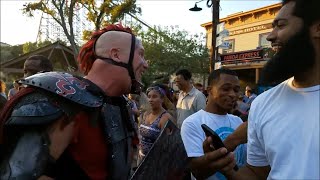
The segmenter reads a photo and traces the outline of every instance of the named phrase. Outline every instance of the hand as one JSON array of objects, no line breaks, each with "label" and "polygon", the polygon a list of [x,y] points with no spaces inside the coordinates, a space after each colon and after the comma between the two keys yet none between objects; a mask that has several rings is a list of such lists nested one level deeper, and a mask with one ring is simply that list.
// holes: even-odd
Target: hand
[{"label": "hand", "polygon": [[50,154],[53,158],[57,160],[61,155],[70,143],[73,137],[74,133],[75,126],[75,122],[73,121],[67,123],[69,124],[66,124],[66,120],[65,117],[63,117],[58,120],[49,128],[48,133],[50,139],[50,143],[49,150]]},{"label": "hand", "polygon": [[220,171],[223,173],[227,172],[233,169],[236,164],[235,158],[233,152],[228,153],[228,150],[225,148],[221,148],[216,150],[212,150],[215,148],[212,145],[212,139],[211,137],[207,137],[205,141],[203,143],[203,148],[205,155],[204,155],[206,159],[210,164],[209,165],[210,168],[213,169]]},{"label": "hand", "polygon": [[132,111],[136,116],[140,116],[140,111],[137,109],[132,109]]},{"label": "hand", "polygon": [[47,176],[41,176],[36,180],[53,180],[55,179]]},{"label": "hand", "polygon": [[212,144],[212,140],[209,136],[203,143],[203,145],[204,155],[200,157],[191,159],[191,167],[193,175],[198,179],[205,179],[214,174],[218,171],[225,172],[232,170],[232,169],[235,165],[235,161],[233,153],[231,153],[227,154],[227,150],[226,148],[222,148],[215,150],[214,149],[211,144]]}]

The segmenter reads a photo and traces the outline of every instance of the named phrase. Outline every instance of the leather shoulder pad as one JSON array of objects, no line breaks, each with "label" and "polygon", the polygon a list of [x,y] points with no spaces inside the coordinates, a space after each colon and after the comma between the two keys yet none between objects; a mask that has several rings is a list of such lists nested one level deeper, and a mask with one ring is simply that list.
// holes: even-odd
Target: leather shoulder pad
[{"label": "leather shoulder pad", "polygon": [[39,73],[20,80],[19,83],[30,86],[34,86],[61,96],[74,102],[88,107],[100,107],[103,102],[103,96],[96,96],[86,89],[90,86],[84,79],[80,77],[76,77],[70,74],[62,72],[47,72],[45,73]]},{"label": "leather shoulder pad", "polygon": [[62,110],[58,108],[53,106],[49,103],[43,102],[37,102],[33,104],[27,104],[13,110],[11,116],[5,124],[8,125],[34,125],[47,124],[57,119],[63,115],[64,114]]}]

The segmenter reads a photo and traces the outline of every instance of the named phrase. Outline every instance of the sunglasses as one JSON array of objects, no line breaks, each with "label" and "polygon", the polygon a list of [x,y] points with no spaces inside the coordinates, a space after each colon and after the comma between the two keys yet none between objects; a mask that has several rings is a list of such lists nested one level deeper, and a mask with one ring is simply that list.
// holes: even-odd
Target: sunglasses
[{"label": "sunglasses", "polygon": [[147,95],[150,91],[154,90],[160,93],[161,96],[164,96],[165,94],[164,90],[161,88],[157,86],[155,86],[147,88],[146,93]]}]

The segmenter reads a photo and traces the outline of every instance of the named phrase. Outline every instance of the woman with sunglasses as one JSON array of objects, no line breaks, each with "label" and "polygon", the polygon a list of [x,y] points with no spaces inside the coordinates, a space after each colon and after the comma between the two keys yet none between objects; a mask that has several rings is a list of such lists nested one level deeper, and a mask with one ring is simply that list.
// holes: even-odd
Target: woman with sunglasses
[{"label": "woman with sunglasses", "polygon": [[149,106],[150,104],[150,109],[143,114],[141,116],[141,123],[139,129],[140,134],[141,138],[141,142],[139,150],[139,151],[138,165],[149,151],[159,135],[168,120],[173,120],[174,123],[175,121],[171,115],[166,110],[163,106],[164,101],[165,97],[165,93],[164,90],[157,86],[153,86],[155,87],[149,87],[146,92],[148,98]]}]

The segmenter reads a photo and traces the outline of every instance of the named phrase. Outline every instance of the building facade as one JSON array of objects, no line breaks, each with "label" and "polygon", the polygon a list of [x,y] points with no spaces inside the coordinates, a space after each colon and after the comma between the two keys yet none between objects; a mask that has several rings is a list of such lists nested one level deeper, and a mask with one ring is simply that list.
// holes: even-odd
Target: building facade
[{"label": "building facade", "polygon": [[[237,71],[240,79],[241,86],[242,88],[248,85],[255,87],[257,91],[261,91],[264,88],[262,84],[259,84],[260,70],[268,60],[274,53],[271,47],[271,43],[265,39],[272,30],[272,22],[281,7],[281,3],[271,5],[249,11],[232,14],[224,18],[220,19],[220,23],[224,23],[226,28],[229,32],[229,36],[225,37],[223,40],[229,42],[227,47],[219,48],[218,53],[219,54],[218,61],[215,65],[216,68],[225,67]],[[207,39],[207,47],[211,49],[211,42],[212,38],[211,34],[212,30],[212,23],[208,22],[200,25],[206,29]]]}]

